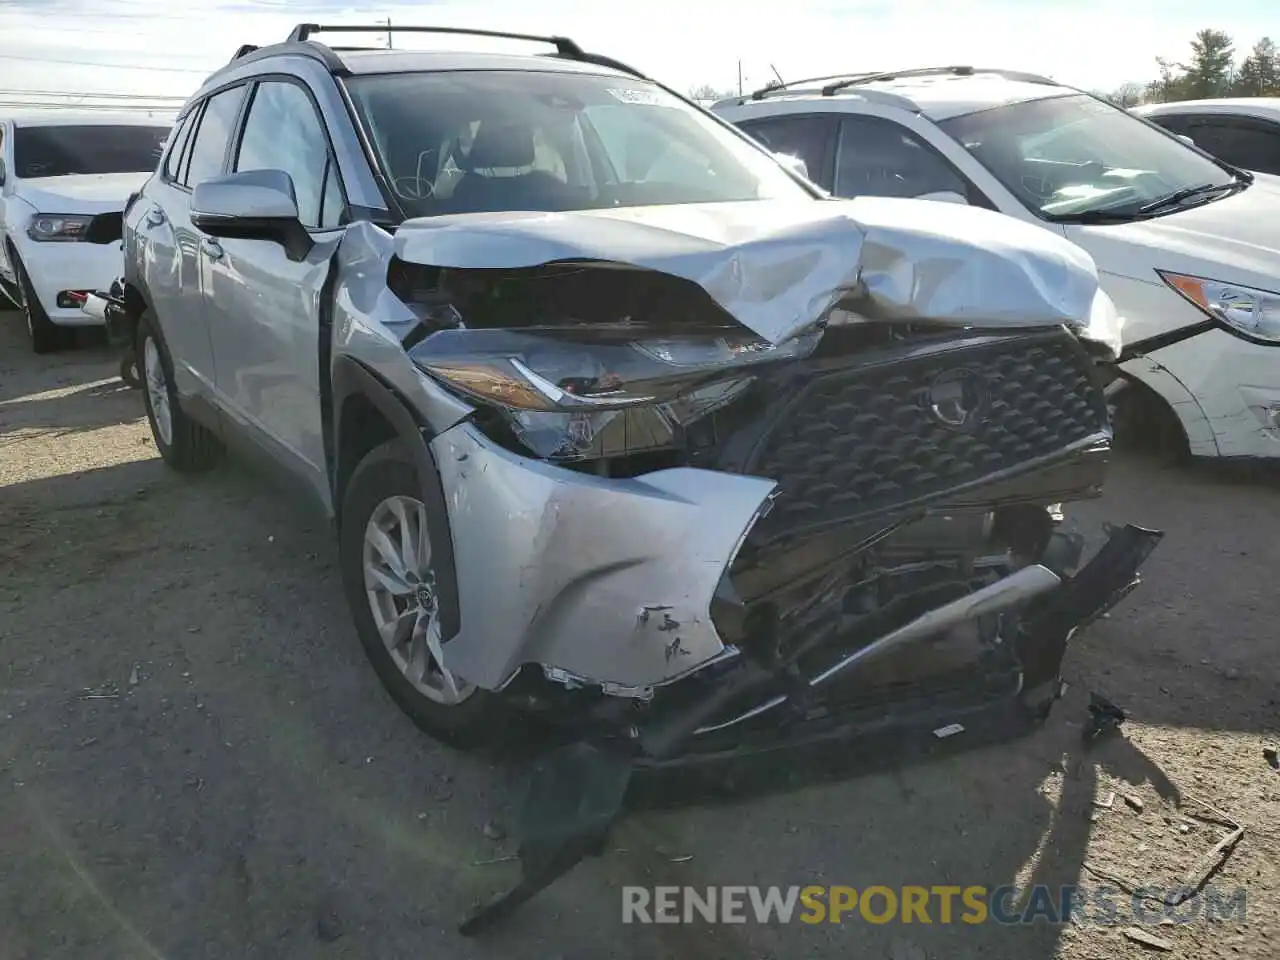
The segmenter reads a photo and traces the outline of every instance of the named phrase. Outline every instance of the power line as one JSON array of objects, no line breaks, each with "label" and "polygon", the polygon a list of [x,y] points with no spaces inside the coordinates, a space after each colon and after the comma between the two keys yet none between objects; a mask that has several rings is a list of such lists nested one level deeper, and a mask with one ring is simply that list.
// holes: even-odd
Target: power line
[{"label": "power line", "polygon": [[0,97],[22,97],[41,96],[75,98],[87,98],[116,100],[139,99],[150,101],[175,101],[181,103],[186,101],[187,97],[176,95],[156,95],[114,92],[87,92],[53,91],[22,89],[0,90]]},{"label": "power line", "polygon": [[0,59],[5,60],[22,61],[45,64],[71,65],[69,66],[103,68],[117,70],[138,70],[142,71],[207,75],[214,72],[219,67],[212,67],[207,69],[167,67],[150,65],[110,63],[87,61],[79,61],[7,54],[0,54]]}]

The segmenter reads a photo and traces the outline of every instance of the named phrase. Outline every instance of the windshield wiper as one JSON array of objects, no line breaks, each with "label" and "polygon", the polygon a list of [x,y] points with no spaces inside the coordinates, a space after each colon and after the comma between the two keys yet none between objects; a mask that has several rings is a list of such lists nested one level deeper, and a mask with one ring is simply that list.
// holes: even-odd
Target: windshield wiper
[{"label": "windshield wiper", "polygon": [[1209,192],[1234,190],[1239,188],[1241,181],[1227,184],[1219,184],[1207,183],[1181,189],[1166,196],[1150,202],[1138,208],[1138,213],[1143,214],[1151,213],[1166,206],[1175,205]]},{"label": "windshield wiper", "polygon": [[1145,213],[1141,210],[1125,211],[1119,211],[1104,209],[1096,209],[1073,213],[1054,214],[1044,215],[1050,222],[1061,223],[1084,224],[1103,224],[1126,223],[1149,218],[1149,214]]}]

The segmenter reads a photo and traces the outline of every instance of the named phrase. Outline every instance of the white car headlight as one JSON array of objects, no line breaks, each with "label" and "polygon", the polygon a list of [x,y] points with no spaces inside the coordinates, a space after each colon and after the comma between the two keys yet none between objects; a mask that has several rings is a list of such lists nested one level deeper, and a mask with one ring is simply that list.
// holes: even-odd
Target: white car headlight
[{"label": "white car headlight", "polygon": [[1262,342],[1280,344],[1280,294],[1241,285],[1161,271],[1157,271],[1163,281],[1183,297],[1211,317],[1218,320],[1248,338]]},{"label": "white car headlight", "polygon": [[27,232],[31,239],[40,242],[73,242],[82,240],[94,216],[50,214],[36,214],[29,222]]}]

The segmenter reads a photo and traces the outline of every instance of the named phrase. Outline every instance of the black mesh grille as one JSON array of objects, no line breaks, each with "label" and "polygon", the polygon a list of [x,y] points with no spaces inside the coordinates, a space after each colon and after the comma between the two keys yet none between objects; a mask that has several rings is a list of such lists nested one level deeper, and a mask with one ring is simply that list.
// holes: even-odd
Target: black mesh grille
[{"label": "black mesh grille", "polygon": [[[1081,347],[1063,335],[979,342],[871,366],[863,365],[811,373],[801,385],[792,380],[793,400],[756,443],[743,472],[778,480],[780,490],[775,506],[756,528],[763,535],[834,521],[936,496],[1053,454],[1107,428],[1106,404]],[[962,402],[957,407],[984,409],[985,413],[958,427],[959,409],[947,406],[939,377]]]}]

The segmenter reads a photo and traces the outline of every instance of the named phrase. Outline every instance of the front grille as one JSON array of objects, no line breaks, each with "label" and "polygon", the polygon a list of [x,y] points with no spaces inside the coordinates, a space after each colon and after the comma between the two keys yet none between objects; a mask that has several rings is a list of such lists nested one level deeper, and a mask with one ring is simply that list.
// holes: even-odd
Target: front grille
[{"label": "front grille", "polygon": [[742,472],[777,480],[780,489],[775,505],[754,531],[765,538],[818,524],[827,524],[935,497],[1052,455],[1107,428],[1106,404],[1086,354],[1070,336],[1057,333],[1020,338],[975,338],[876,362],[819,367],[798,378],[792,372],[772,387],[792,394],[751,445],[752,453],[739,465]]}]

